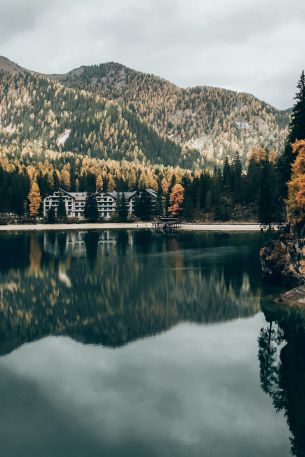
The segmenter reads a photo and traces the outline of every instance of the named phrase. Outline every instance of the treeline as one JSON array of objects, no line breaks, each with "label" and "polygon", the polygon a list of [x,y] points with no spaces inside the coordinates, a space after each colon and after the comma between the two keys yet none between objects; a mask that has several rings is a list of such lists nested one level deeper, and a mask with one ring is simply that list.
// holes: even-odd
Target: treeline
[{"label": "treeline", "polygon": [[178,167],[150,166],[127,162],[103,161],[73,154],[57,154],[53,157],[51,153],[39,156],[41,160],[37,162],[37,157],[24,154],[11,158],[10,154],[0,156],[0,212],[5,213],[14,213],[20,216],[25,215],[36,216],[42,214],[42,202],[44,197],[61,188],[67,191],[86,191],[93,194],[96,190],[124,192],[151,188],[157,192],[157,201],[152,214],[142,201],[139,205],[138,215],[144,214],[147,219],[156,215],[169,214],[182,217],[186,220],[213,220],[217,221],[240,220],[259,220],[266,224],[279,221],[282,217],[278,203],[278,167],[273,155],[260,148],[253,152],[245,173],[238,153],[231,162],[226,158],[223,168],[215,168],[213,172],[186,170]]}]

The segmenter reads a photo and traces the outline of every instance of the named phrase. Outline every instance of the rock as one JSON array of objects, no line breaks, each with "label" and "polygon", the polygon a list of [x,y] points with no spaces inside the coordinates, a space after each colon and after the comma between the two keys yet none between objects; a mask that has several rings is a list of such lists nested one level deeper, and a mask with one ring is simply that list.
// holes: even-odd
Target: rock
[{"label": "rock", "polygon": [[305,278],[300,271],[298,263],[298,256],[294,244],[285,239],[281,238],[275,241],[269,242],[261,249],[260,254],[261,262],[264,278],[266,281],[281,284],[292,287],[296,287],[303,283]]},{"label": "rock", "polygon": [[291,306],[303,306],[305,309],[305,286],[300,286],[302,287],[295,288],[285,293],[280,296],[280,301],[285,304]]}]

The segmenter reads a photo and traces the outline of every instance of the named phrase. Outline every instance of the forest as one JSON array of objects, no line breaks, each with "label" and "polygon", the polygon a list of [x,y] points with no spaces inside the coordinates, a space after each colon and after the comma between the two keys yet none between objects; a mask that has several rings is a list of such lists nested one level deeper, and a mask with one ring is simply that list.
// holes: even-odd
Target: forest
[{"label": "forest", "polygon": [[[85,191],[93,193],[97,190],[110,191],[142,190],[148,188],[154,189],[158,194],[155,210],[149,217],[170,214],[181,217],[187,221],[259,221],[264,227],[283,223],[287,216],[291,222],[299,224],[304,222],[305,189],[304,185],[305,137],[305,78],[303,72],[299,81],[286,146],[280,154],[263,146],[252,147],[244,161],[238,151],[231,157],[226,156],[222,164],[194,166],[188,166],[192,151],[186,157],[177,144],[161,137],[135,114],[97,95],[64,87],[59,83],[32,75],[18,74],[13,77],[3,73],[2,86],[1,119],[6,119],[6,134],[2,131],[0,151],[0,210],[1,214],[34,217],[41,216],[43,198],[59,188],[69,191]],[[55,137],[73,122],[85,129],[73,130],[63,146],[55,148]],[[159,159],[153,152],[160,151]]]}]

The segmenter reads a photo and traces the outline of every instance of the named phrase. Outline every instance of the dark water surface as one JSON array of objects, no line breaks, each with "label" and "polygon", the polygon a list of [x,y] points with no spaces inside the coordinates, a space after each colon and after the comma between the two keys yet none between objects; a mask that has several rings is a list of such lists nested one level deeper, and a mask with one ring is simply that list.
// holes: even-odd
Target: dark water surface
[{"label": "dark water surface", "polygon": [[2,457],[94,457],[98,456],[125,457],[173,456],[242,457],[285,457],[293,454],[299,457],[305,455],[305,342],[302,312],[275,309],[262,289],[258,250],[262,242],[260,234],[183,233],[172,236],[158,235],[148,231],[102,231],[98,232],[66,232],[0,234],[0,448]]}]

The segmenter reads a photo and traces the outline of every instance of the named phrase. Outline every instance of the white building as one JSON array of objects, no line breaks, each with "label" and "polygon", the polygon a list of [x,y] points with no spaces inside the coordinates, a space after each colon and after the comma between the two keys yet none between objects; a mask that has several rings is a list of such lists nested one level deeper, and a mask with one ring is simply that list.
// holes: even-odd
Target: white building
[{"label": "white building", "polygon": [[[65,204],[67,217],[82,219],[84,219],[85,201],[86,203],[87,192],[69,192],[61,189],[46,197],[43,202],[43,213],[46,218],[49,210],[53,207],[56,215],[59,199],[59,195],[62,195]],[[135,199],[139,192],[137,190],[132,192],[124,192],[120,193],[116,192],[97,192],[96,195],[99,217],[106,219],[110,219],[112,215],[116,212],[117,202],[118,195],[124,194],[126,203],[128,209],[129,215],[133,215],[134,209]],[[151,189],[146,189],[145,192],[148,192],[152,198],[152,201],[155,203],[157,195],[155,191]]]}]

